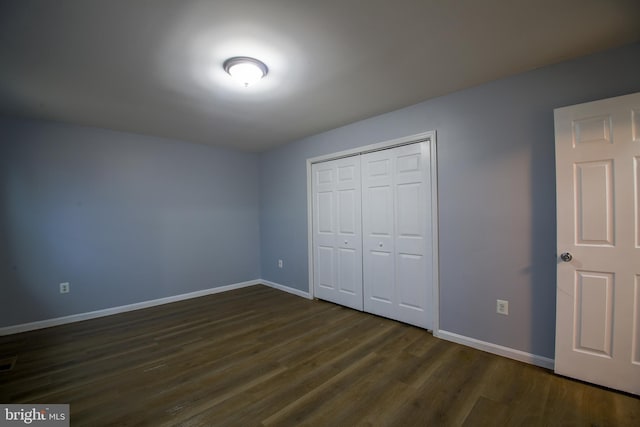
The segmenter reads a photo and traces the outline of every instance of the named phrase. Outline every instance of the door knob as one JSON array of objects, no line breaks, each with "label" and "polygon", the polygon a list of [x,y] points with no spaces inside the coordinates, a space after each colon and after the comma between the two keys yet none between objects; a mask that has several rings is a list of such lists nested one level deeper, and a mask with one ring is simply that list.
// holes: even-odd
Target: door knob
[{"label": "door knob", "polygon": [[383,247],[383,243],[381,242],[379,242],[378,246],[381,247]]},{"label": "door knob", "polygon": [[347,245],[348,245],[348,241],[346,240],[344,240],[344,244]]},{"label": "door knob", "polygon": [[573,257],[571,253],[567,252],[560,254],[560,257],[563,262],[569,262],[571,261]]}]

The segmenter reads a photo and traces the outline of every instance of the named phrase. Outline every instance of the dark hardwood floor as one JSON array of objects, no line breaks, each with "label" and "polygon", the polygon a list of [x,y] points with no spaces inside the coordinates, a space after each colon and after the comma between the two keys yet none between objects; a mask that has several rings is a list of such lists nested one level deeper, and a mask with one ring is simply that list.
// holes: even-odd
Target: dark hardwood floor
[{"label": "dark hardwood floor", "polygon": [[386,426],[512,426],[640,426],[640,402],[639,398],[553,375],[550,371],[434,338],[424,330],[320,301],[310,301],[260,285],[238,290],[108,317],[0,338],[0,360],[17,356],[13,369],[0,374],[0,403],[70,403],[72,426],[160,426],[164,425],[199,426],[353,426],[357,425]]}]

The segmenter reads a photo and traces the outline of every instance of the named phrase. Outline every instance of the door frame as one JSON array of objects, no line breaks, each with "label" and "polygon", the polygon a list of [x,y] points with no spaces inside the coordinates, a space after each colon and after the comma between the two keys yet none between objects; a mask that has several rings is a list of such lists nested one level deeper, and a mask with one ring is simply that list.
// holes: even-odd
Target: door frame
[{"label": "door frame", "polygon": [[429,141],[430,151],[431,206],[432,223],[427,225],[431,226],[432,236],[432,261],[433,305],[432,309],[433,317],[433,331],[439,331],[439,258],[438,231],[439,227],[438,216],[437,153],[436,132],[435,130],[381,142],[310,158],[306,160],[307,180],[307,217],[308,239],[308,265],[309,277],[308,286],[310,298],[315,299],[313,282],[314,276],[313,247],[313,213],[312,168],[313,164],[397,147],[417,143]]}]

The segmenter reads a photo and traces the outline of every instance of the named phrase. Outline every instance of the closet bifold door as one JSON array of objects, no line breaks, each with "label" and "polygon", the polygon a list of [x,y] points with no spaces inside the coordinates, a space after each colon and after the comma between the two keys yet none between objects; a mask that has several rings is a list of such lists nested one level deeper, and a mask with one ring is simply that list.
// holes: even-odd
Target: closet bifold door
[{"label": "closet bifold door", "polygon": [[430,274],[432,258],[430,175],[429,142],[423,142],[361,155],[362,177],[363,269],[364,311],[401,321],[425,328],[432,328],[432,287]]},{"label": "closet bifold door", "polygon": [[362,243],[360,155],[319,163],[312,165],[313,225],[314,293],[316,297],[359,310],[363,310],[362,275]]}]

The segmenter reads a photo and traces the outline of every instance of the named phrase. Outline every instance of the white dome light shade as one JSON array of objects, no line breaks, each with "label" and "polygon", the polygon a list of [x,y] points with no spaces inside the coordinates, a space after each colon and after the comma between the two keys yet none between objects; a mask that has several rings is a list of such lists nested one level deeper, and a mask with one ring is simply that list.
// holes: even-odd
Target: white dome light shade
[{"label": "white dome light shade", "polygon": [[224,62],[223,66],[226,72],[232,77],[241,83],[246,87],[258,81],[268,73],[268,69],[266,65],[260,61],[256,59],[248,57],[235,57],[228,59]]}]

